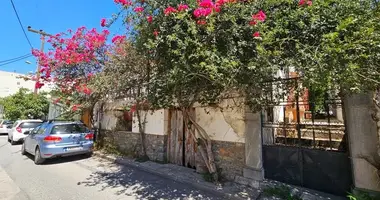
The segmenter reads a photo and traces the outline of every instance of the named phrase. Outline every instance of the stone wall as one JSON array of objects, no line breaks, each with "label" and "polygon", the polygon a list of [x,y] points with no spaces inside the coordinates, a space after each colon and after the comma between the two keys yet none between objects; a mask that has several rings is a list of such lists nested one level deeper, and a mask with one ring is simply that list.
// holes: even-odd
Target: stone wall
[{"label": "stone wall", "polygon": [[221,174],[223,179],[224,178],[231,181],[235,179],[235,176],[242,176],[243,174],[243,169],[245,165],[245,145],[246,144],[237,142],[217,141],[213,141],[213,150],[215,158],[216,166],[221,169]]},{"label": "stone wall", "polygon": [[[123,131],[104,131],[104,137],[105,145],[106,149],[110,150],[114,150],[128,156],[137,157],[141,155],[141,142],[140,133],[131,132]],[[150,160],[161,161],[166,161],[166,147],[167,137],[164,135],[160,135],[146,134],[146,140],[147,154]]]}]

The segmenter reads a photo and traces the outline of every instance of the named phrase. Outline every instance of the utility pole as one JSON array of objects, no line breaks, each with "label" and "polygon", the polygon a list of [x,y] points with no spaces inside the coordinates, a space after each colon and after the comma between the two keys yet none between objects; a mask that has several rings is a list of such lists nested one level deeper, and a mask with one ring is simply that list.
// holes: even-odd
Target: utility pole
[{"label": "utility pole", "polygon": [[[42,30],[35,30],[30,27],[32,26],[28,26],[28,31],[39,34],[41,37],[41,44],[40,51],[42,52],[44,51],[45,37],[46,36],[52,36],[52,35],[47,33]],[[38,82],[40,78],[40,73],[41,67],[38,62],[37,66],[36,77],[36,82]],[[34,92],[35,96],[38,92],[38,88],[35,87]]]}]

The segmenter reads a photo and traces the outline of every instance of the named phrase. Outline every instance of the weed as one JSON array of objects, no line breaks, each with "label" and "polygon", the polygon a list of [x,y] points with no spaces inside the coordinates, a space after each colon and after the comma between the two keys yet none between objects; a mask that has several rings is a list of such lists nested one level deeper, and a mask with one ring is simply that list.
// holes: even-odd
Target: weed
[{"label": "weed", "polygon": [[136,158],[135,161],[138,162],[142,162],[140,163],[145,162],[146,162],[150,160],[148,156],[146,154],[145,156],[141,156]]},{"label": "weed", "polygon": [[360,191],[356,191],[355,194],[349,193],[349,195],[347,196],[349,199],[350,200],[376,200],[380,199],[380,195],[370,195],[369,193]]},{"label": "weed", "polygon": [[279,186],[281,187],[272,187],[264,189],[264,195],[267,196],[273,196],[286,200],[301,200],[301,199],[298,195],[292,196],[291,192],[291,188],[289,187],[283,186]]},{"label": "weed", "polygon": [[222,170],[223,169],[219,168],[217,170],[219,180],[214,180],[214,175],[212,173],[206,172],[201,174],[204,180],[208,182],[220,182],[224,179],[222,175]]}]

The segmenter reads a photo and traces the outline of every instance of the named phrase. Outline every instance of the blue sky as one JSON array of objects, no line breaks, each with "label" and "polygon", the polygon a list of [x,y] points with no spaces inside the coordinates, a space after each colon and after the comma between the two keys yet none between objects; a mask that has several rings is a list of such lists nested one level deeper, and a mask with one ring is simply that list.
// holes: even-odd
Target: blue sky
[{"label": "blue sky", "polygon": [[[117,7],[112,0],[94,0],[90,1],[80,0],[13,0],[21,20],[28,36],[34,48],[40,48],[40,37],[36,34],[27,31],[27,26],[30,26],[34,29],[41,30],[53,34],[65,31],[69,29],[75,30],[77,27],[84,26],[101,30],[100,23],[101,18],[111,18],[112,14],[119,12]],[[0,42],[1,46],[0,51],[0,61],[5,60],[24,55],[31,52],[30,47],[22,31],[12,7],[10,0],[1,0],[0,3]],[[23,73],[36,70],[36,61],[33,56],[29,58],[0,67],[0,71],[5,71]],[[111,34],[120,34],[126,32],[124,27],[120,22],[113,25],[110,30]],[[32,64],[26,64],[25,61],[30,61]],[[50,46],[45,46],[46,51]]]}]

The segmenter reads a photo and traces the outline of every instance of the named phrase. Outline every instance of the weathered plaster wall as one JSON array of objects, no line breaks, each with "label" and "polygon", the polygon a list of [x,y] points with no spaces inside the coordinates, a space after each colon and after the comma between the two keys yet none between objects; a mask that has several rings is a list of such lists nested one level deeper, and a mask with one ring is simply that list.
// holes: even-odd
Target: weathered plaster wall
[{"label": "weathered plaster wall", "polygon": [[226,100],[216,107],[196,107],[196,119],[197,123],[205,129],[207,133],[211,136],[212,140],[220,141],[245,143],[245,130],[244,113],[244,109],[240,107],[234,106],[237,101],[230,100]]},{"label": "weathered plaster wall", "polygon": [[377,154],[377,150],[378,140],[376,124],[372,119],[373,103],[371,98],[371,94],[356,94],[345,98],[344,102],[345,108],[345,114],[347,131],[349,142],[349,147],[352,160],[352,166],[354,183],[357,188],[376,191],[380,191],[379,179],[375,168],[361,157],[370,157]]},{"label": "weathered plaster wall", "polygon": [[[148,134],[160,135],[164,135],[166,134],[167,126],[167,115],[168,111],[163,109],[159,109],[161,110],[153,111],[144,111],[142,116],[144,116],[144,113],[146,113],[146,117],[145,132]],[[136,114],[134,114],[133,118],[132,131],[135,132],[139,132],[138,121]]]},{"label": "weathered plaster wall", "polygon": [[228,99],[219,104],[218,106],[212,107],[196,107],[195,109],[197,123],[204,128],[207,133],[209,134],[213,141],[213,150],[217,167],[219,168],[222,176],[228,180],[234,180],[236,176],[242,176],[245,165],[245,134],[246,129],[245,116],[245,110],[239,106],[239,99],[232,100]]}]

